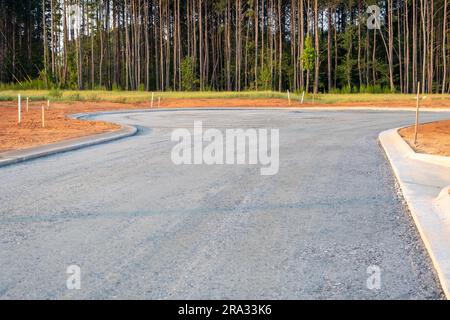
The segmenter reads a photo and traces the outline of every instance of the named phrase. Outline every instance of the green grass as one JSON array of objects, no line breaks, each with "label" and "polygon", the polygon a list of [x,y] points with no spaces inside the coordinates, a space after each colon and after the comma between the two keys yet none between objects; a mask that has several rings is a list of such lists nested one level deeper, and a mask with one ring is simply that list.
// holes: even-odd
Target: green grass
[{"label": "green grass", "polygon": [[[33,101],[41,101],[49,99],[53,101],[67,102],[74,101],[98,101],[128,103],[146,102],[150,101],[152,92],[131,91],[103,91],[99,90],[95,91],[51,90],[0,90],[0,101],[13,101],[17,100],[17,96],[20,92],[23,98],[29,97]],[[155,100],[159,97],[162,99],[229,99],[233,98],[248,99],[269,99],[274,98],[287,99],[287,94],[285,93],[270,91],[254,91],[232,92],[214,92],[209,91],[205,92],[154,92]],[[376,94],[356,93],[354,94],[319,94],[314,99],[312,94],[305,95],[305,102],[328,103],[364,102],[383,101],[415,100],[416,96],[411,94],[410,95],[400,94]],[[436,94],[429,97],[438,100],[443,99],[450,100],[450,95],[444,95]],[[291,100],[301,100],[301,94],[291,94]]]}]

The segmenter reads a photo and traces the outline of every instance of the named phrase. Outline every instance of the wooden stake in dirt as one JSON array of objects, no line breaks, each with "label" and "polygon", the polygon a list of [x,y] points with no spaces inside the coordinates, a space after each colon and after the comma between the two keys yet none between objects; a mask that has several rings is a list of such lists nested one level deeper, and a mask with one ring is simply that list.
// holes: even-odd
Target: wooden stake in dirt
[{"label": "wooden stake in dirt", "polygon": [[50,102],[51,101],[47,100],[47,110],[51,109],[50,108]]},{"label": "wooden stake in dirt", "polygon": [[152,91],[151,102],[151,108],[153,108],[154,104],[154,94]]},{"label": "wooden stake in dirt", "polygon": [[419,102],[420,96],[420,82],[418,82],[416,106],[416,113],[415,128],[414,143],[415,145],[417,144],[418,134],[419,118],[420,100]]},{"label": "wooden stake in dirt", "polygon": [[301,100],[301,104],[303,104],[304,101],[305,91],[303,91]]},{"label": "wooden stake in dirt", "polygon": [[158,97],[158,108],[160,108],[161,101],[161,97]]},{"label": "wooden stake in dirt", "polygon": [[41,108],[41,115],[42,123],[42,127],[45,128],[45,112],[44,105],[42,105]]},{"label": "wooden stake in dirt", "polygon": [[27,97],[26,104],[26,111],[28,114],[29,110],[29,97]]},{"label": "wooden stake in dirt", "polygon": [[20,127],[21,123],[21,96],[19,93],[18,98],[18,124]]},{"label": "wooden stake in dirt", "polygon": [[291,106],[291,103],[290,92],[291,91],[287,90],[287,94],[289,103],[289,106]]}]

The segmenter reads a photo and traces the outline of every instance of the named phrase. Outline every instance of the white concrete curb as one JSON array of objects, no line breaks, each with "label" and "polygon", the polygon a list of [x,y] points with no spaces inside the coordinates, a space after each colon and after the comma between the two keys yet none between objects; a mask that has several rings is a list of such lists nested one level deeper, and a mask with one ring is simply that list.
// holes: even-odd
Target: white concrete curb
[{"label": "white concrete curb", "polygon": [[399,128],[394,130],[398,137],[395,137],[394,131],[392,134],[396,144],[399,149],[403,152],[406,157],[417,160],[429,163],[449,167],[450,169],[450,157],[440,156],[436,155],[432,155],[420,153],[416,153],[409,145],[400,135],[399,132],[402,128]]},{"label": "white concrete curb", "polygon": [[443,188],[449,185],[450,177],[450,166],[445,162],[437,161],[432,157],[418,156],[401,137],[398,133],[398,129],[394,129],[383,132],[379,135],[379,140],[389,160],[416,225],[435,268],[446,297],[450,300],[450,197],[448,193],[448,188]]},{"label": "white concrete curb", "polygon": [[420,153],[415,153],[417,152],[412,151],[411,158],[421,161],[426,162],[433,164],[449,167],[450,169],[450,157],[441,156],[424,154]]},{"label": "white concrete curb", "polygon": [[[438,197],[433,201],[433,205],[434,205],[436,209],[440,214],[441,219],[450,225],[450,193],[449,195],[450,185],[442,190]],[[449,245],[450,247],[450,242]]]}]

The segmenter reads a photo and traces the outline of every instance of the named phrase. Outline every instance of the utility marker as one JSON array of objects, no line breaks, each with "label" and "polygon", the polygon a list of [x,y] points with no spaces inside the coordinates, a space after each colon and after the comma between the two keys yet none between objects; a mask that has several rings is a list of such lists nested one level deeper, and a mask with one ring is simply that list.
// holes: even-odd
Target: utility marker
[{"label": "utility marker", "polygon": [[290,92],[291,91],[287,90],[287,94],[289,103],[289,106],[291,106],[291,103]]},{"label": "utility marker", "polygon": [[18,124],[20,127],[21,123],[21,96],[22,95],[18,94]]},{"label": "utility marker", "polygon": [[303,104],[304,101],[305,91],[303,91],[301,100],[301,104]]},{"label": "utility marker", "polygon": [[47,110],[51,109],[50,108],[50,100],[47,100]]},{"label": "utility marker", "polygon": [[45,128],[45,111],[43,103],[41,106],[41,114],[42,128]]},{"label": "utility marker", "polygon": [[418,82],[417,94],[416,103],[416,114],[415,127],[414,144],[415,146],[417,143],[418,135],[419,117],[420,101],[419,103],[420,97],[420,82]]},{"label": "utility marker", "polygon": [[158,108],[160,108],[161,98],[160,96],[158,99]]},{"label": "utility marker", "polygon": [[27,97],[26,106],[26,111],[28,114],[29,110],[29,97]]},{"label": "utility marker", "polygon": [[151,101],[151,108],[153,108],[154,104],[154,92],[152,92]]}]

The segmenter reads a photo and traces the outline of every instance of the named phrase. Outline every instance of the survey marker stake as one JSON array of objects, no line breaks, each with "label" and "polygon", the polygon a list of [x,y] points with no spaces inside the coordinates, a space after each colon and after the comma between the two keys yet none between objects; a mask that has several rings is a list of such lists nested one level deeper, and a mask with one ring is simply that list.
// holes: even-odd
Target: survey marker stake
[{"label": "survey marker stake", "polygon": [[20,127],[21,123],[21,96],[22,95],[18,94],[18,124]]},{"label": "survey marker stake", "polygon": [[420,100],[419,102],[420,90],[420,82],[418,82],[417,92],[416,105],[416,112],[415,127],[414,144],[415,145],[417,145],[418,134],[419,118]]},{"label": "survey marker stake", "polygon": [[42,127],[45,128],[45,112],[44,105],[41,105],[41,115]]}]

